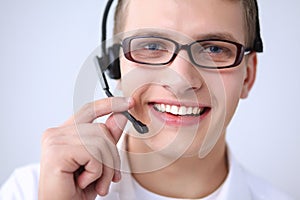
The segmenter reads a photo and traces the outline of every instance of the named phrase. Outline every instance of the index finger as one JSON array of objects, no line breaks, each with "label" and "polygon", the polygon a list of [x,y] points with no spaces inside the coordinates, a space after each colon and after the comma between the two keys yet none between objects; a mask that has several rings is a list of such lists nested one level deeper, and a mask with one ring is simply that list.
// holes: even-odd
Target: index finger
[{"label": "index finger", "polygon": [[77,123],[91,123],[97,118],[111,113],[114,112],[118,113],[119,112],[123,112],[129,109],[133,104],[133,102],[131,98],[119,97],[108,97],[110,98],[101,99],[87,104],[82,107],[81,109],[65,122],[64,121],[63,126],[66,126],[71,125]]}]

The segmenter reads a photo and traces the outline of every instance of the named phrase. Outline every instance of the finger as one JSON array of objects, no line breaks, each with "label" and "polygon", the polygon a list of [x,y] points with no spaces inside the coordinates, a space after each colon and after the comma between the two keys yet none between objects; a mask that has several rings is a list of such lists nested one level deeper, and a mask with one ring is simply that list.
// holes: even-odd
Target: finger
[{"label": "finger", "polygon": [[[113,140],[112,136],[109,134],[110,135],[104,134],[108,136],[109,137],[105,139],[106,143],[101,146],[106,146],[107,151],[101,151],[101,155],[103,162],[103,170],[101,178],[97,181],[95,188],[98,194],[103,196],[107,194],[109,190],[110,185],[112,181],[116,182],[120,180],[121,179],[120,166],[121,163],[119,153]],[[110,151],[109,153],[107,152]]]},{"label": "finger", "polygon": [[[85,148],[94,159],[96,159],[104,165],[105,165],[113,169],[119,170],[120,168],[120,157],[114,140],[109,132],[107,128],[104,124],[94,124],[92,125],[97,125],[98,129],[97,131],[102,133],[103,134],[98,134],[97,137],[85,136],[81,137],[82,144],[86,147]],[[101,154],[101,156],[98,155]]]},{"label": "finger", "polygon": [[121,179],[121,174],[120,170],[114,170],[114,175],[112,181],[116,183],[120,181]]},{"label": "finger", "polygon": [[98,160],[92,159],[84,166],[84,170],[82,170],[82,173],[78,176],[77,180],[78,186],[82,189],[84,189],[93,182],[97,180],[97,179],[101,177],[103,170],[103,165]]},{"label": "finger", "polygon": [[102,139],[101,146],[102,146],[101,151],[102,163],[107,166],[113,169],[119,170],[120,168],[120,157],[116,146],[111,136],[112,135],[108,135],[104,134],[107,136]]},{"label": "finger", "polygon": [[111,97],[109,98],[102,99],[94,102],[89,103],[84,106],[74,115],[63,124],[63,126],[71,125],[77,123],[89,123],[93,122],[96,118],[106,115],[113,112],[122,112],[127,110],[133,106],[133,103],[132,98],[118,97]]},{"label": "finger", "polygon": [[[124,115],[120,114],[113,114],[107,119],[106,124],[106,125],[110,132],[116,144],[118,142],[122,134],[127,121],[127,119]],[[120,173],[121,161],[120,156],[118,151],[110,150],[113,152],[114,156],[113,156],[115,168],[115,174],[114,172],[113,182],[119,182],[121,179],[121,171]]]},{"label": "finger", "polygon": [[114,175],[114,170],[111,168],[104,165],[103,168],[103,172],[101,177],[97,182],[95,188],[95,189],[100,196],[104,196],[109,192],[109,188]]},{"label": "finger", "polygon": [[[118,150],[116,146],[116,143],[112,135],[109,130],[105,124],[99,124],[94,123],[90,124],[81,124],[76,127],[74,126],[68,126],[60,128],[59,134],[57,133],[47,134],[50,136],[46,139],[44,139],[43,144],[50,146],[64,146],[66,145],[74,147],[84,147],[84,151],[87,151],[90,155],[87,157],[92,157],[102,163],[112,168],[116,169],[117,172],[120,168],[120,158]],[[78,160],[77,162],[81,165],[85,165],[87,161]],[[99,155],[104,154],[104,159]]]},{"label": "finger", "polygon": [[85,147],[90,158],[87,163],[83,164],[83,163],[79,161],[80,165],[84,165],[84,170],[78,177],[78,185],[83,189],[84,189],[89,185],[94,182],[98,179],[104,176],[108,176],[110,175],[110,173],[112,177],[114,172],[110,172],[110,170],[105,169],[104,171],[104,166],[111,166],[108,168],[113,169],[114,167],[114,161],[113,156],[114,158],[118,154],[112,140],[105,137],[106,133],[101,137],[97,138],[97,141],[88,139],[87,144]]},{"label": "finger", "polygon": [[97,196],[97,192],[95,190],[95,183],[88,185],[84,190],[86,197],[86,199],[90,199],[93,200],[91,199],[95,200]]}]

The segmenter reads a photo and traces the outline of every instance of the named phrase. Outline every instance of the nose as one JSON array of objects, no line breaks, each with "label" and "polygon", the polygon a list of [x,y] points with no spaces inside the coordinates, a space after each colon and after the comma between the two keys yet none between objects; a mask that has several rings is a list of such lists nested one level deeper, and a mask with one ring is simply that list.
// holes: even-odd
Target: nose
[{"label": "nose", "polygon": [[177,55],[175,59],[170,63],[168,69],[172,71],[169,76],[165,79],[164,80],[164,87],[169,90],[170,90],[177,95],[183,95],[185,96],[190,94],[194,94],[200,90],[202,86],[204,81],[202,75],[201,77],[200,71],[197,67],[192,64],[186,51],[180,51]]}]

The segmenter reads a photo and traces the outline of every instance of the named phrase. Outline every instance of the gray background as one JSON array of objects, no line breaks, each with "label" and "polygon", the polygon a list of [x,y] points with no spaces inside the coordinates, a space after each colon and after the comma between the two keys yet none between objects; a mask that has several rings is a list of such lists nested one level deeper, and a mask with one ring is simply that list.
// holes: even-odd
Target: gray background
[{"label": "gray background", "polygon": [[[0,126],[0,185],[4,182],[16,167],[39,161],[40,153],[40,142],[43,131],[49,127],[58,126],[73,113],[73,93],[76,77],[82,64],[90,53],[99,43],[99,24],[102,14],[104,1],[91,0],[87,1],[80,0],[76,1],[66,0],[62,1],[38,0],[0,0]],[[229,128],[227,138],[233,152],[248,169],[268,180],[281,189],[300,199],[300,159],[299,155],[300,135],[299,119],[300,107],[300,75],[299,56],[300,14],[299,10],[300,4],[299,0],[260,0],[261,19],[263,40],[265,44],[265,53],[259,56],[259,64],[257,81],[249,98],[242,101],[235,117]]]}]

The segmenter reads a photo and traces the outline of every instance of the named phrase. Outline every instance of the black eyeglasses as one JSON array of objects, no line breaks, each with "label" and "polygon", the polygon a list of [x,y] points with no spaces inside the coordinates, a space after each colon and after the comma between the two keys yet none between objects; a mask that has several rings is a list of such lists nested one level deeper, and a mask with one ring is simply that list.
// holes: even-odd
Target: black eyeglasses
[{"label": "black eyeglasses", "polygon": [[187,51],[190,59],[193,65],[204,68],[217,69],[229,68],[234,67],[240,64],[245,54],[250,51],[245,50],[244,45],[231,41],[217,39],[201,40],[193,42],[189,44],[182,45],[171,39],[162,37],[154,36],[133,36],[126,38],[122,41],[122,46],[124,53],[125,57],[129,60],[136,63],[155,66],[162,65],[166,65],[172,62],[176,57],[179,51],[183,49]]}]

